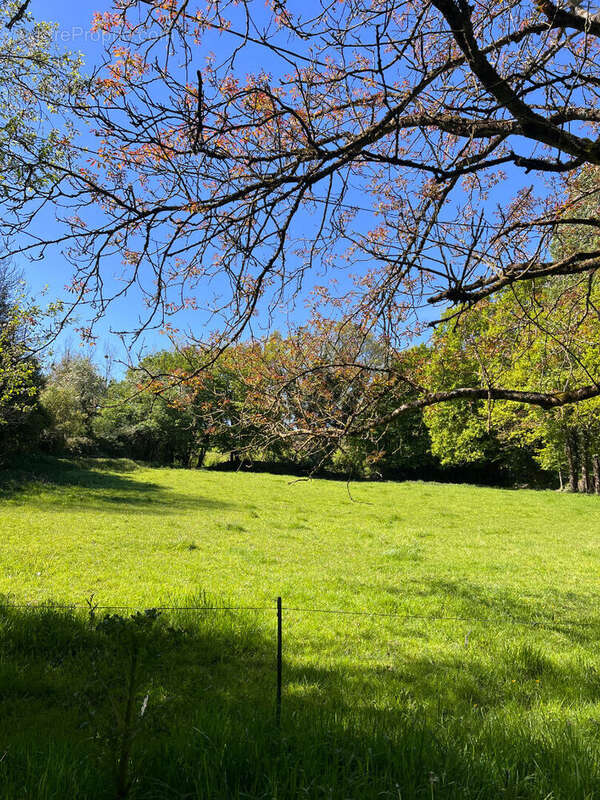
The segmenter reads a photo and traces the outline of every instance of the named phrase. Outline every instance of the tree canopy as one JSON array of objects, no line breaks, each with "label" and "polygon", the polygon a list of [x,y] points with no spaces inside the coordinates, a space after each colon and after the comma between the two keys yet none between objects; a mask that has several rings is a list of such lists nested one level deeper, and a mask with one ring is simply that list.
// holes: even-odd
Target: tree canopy
[{"label": "tree canopy", "polygon": [[[600,396],[598,367],[577,349],[585,327],[597,324],[598,239],[599,91],[600,16],[579,2],[445,0],[299,4],[275,1],[265,9],[257,3],[221,0],[196,5],[187,0],[117,0],[111,10],[96,16],[95,28],[106,35],[106,61],[65,111],[86,134],[57,157],[31,155],[56,177],[29,197],[13,187],[8,196],[14,214],[3,226],[18,251],[44,256],[51,243],[40,238],[34,217],[39,204],[53,203],[62,226],[56,238],[72,262],[74,304],[88,303],[92,318],[106,314],[109,304],[137,286],[145,305],[131,333],[152,325],[169,326],[177,311],[199,309],[209,316],[212,334],[192,329],[186,333],[205,358],[186,378],[192,379],[231,343],[252,335],[256,326],[309,299],[314,313],[305,350],[296,360],[295,386],[307,385],[308,371],[331,375],[340,370],[351,383],[370,373],[369,385],[380,392],[382,371],[387,374],[386,407],[374,401],[344,409],[334,391],[331,403],[280,419],[297,438],[332,441],[380,429],[402,414],[451,399],[503,400],[550,409]],[[429,325],[443,318],[469,327],[469,317],[511,291],[518,301],[499,338],[505,353],[479,351],[481,369],[434,391],[423,380],[424,364],[395,357],[383,365],[367,363],[358,344],[341,365],[337,353],[324,347],[332,326],[353,325],[363,339],[383,337],[397,354],[421,340]],[[510,363],[519,326],[551,327],[559,350],[580,361],[567,386],[556,371],[534,371],[520,384]],[[586,317],[568,311],[573,292],[587,296]],[[287,398],[291,384],[288,376],[275,387]],[[107,280],[118,258],[121,264],[117,282]]]}]

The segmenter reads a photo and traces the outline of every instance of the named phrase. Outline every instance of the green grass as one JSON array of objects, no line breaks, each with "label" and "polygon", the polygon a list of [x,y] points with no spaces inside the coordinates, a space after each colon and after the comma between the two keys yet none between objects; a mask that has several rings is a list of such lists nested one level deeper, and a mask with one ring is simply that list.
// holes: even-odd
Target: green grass
[{"label": "green grass", "polygon": [[[114,774],[128,731],[136,734],[126,759],[132,797],[404,799],[417,798],[504,798],[543,799],[600,798],[600,500],[594,497],[418,483],[347,484],[333,481],[298,482],[284,476],[142,468],[125,461],[61,462],[45,458],[3,473],[0,483],[0,594],[9,599],[0,612],[0,779],[4,798],[116,797]],[[89,619],[85,609],[33,611],[18,604],[47,602],[83,604],[93,594],[96,603],[144,608],[162,605],[251,605],[274,609],[254,612],[170,612],[146,622]],[[274,724],[275,596],[284,601],[284,693],[281,731]],[[291,609],[336,609],[394,616],[308,613]],[[135,699],[135,725],[123,724],[128,694]],[[132,692],[127,691],[133,652],[138,653]],[[147,694],[147,711],[140,720],[138,711]]]}]

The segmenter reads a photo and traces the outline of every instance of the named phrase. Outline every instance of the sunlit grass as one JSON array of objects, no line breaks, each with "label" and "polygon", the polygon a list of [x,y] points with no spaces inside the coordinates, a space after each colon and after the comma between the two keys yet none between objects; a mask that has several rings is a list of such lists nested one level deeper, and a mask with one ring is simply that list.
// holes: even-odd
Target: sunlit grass
[{"label": "sunlit grass", "polygon": [[[0,494],[0,593],[18,603],[52,601],[82,603],[93,594],[95,603],[141,607],[215,602],[270,609],[251,613],[208,612],[156,623],[185,633],[161,641],[166,654],[149,679],[152,712],[135,761],[138,796],[401,798],[600,798],[600,607],[600,501],[594,497],[418,483],[388,483],[298,482],[284,476],[140,468],[129,462],[59,462],[48,460],[5,473]],[[48,630],[67,624],[63,639],[50,634],[33,652],[28,644],[31,614],[15,610],[3,628],[8,646],[0,664],[5,709],[0,726],[8,755],[0,764],[13,798],[24,790],[17,776],[47,769],[50,776],[28,796],[61,798],[73,781],[90,786],[80,796],[96,797],[105,762],[83,769],[64,760],[75,740],[87,765],[93,741],[77,733],[92,724],[80,701],[99,667],[90,667],[93,641],[60,658],[66,636],[87,642],[96,635],[83,609],[65,623],[48,616]],[[273,727],[275,596],[284,601],[284,745]],[[305,609],[368,612],[379,616],[315,613]],[[13,753],[37,752],[28,768]],[[179,752],[180,768],[169,765]]]}]

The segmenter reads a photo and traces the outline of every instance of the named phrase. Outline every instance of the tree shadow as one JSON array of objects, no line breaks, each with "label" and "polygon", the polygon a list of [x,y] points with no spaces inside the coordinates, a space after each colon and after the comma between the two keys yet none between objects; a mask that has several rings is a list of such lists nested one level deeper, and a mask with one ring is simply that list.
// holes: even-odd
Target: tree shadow
[{"label": "tree shadow", "polygon": [[[521,625],[526,629],[542,629],[570,639],[572,643],[586,644],[600,640],[600,615],[595,612],[595,607],[590,601],[589,593],[578,593],[553,585],[548,587],[542,595],[523,597],[517,595],[506,586],[490,583],[476,583],[461,575],[460,579],[425,577],[403,579],[401,584],[377,587],[383,596],[387,595],[392,607],[399,605],[398,618],[403,618],[404,612],[409,620],[413,613],[419,618],[421,608],[426,607],[425,616],[444,621],[476,625],[481,624],[502,628]],[[354,581],[357,591],[364,592],[368,587],[363,583]],[[410,607],[405,606],[407,598],[411,599]]]},{"label": "tree shadow", "polygon": [[[486,584],[478,584],[461,577],[460,581],[437,578],[428,580],[426,589],[411,588],[411,596],[421,596],[428,599],[439,598],[440,609],[448,609],[449,599],[451,604],[450,610],[441,612],[475,622],[483,620],[495,625],[505,625],[521,624],[532,629],[538,627],[569,639],[574,643],[586,643],[598,641],[600,637],[600,618],[594,614],[585,619],[581,618],[582,609],[589,608],[589,594],[578,595],[571,590],[561,591],[560,587],[554,586],[536,602],[531,597],[525,598],[517,596],[505,587],[492,587]],[[555,609],[560,609],[561,613],[557,614]],[[566,610],[572,609],[571,616]]]},{"label": "tree shadow", "polygon": [[[224,509],[232,507],[232,503],[200,495],[190,495],[179,493],[155,483],[136,479],[130,476],[139,468],[135,463],[127,459],[89,459],[67,460],[44,456],[31,456],[14,463],[11,467],[0,470],[0,501],[9,500],[47,507],[68,505],[70,511],[95,509],[118,513],[137,511],[162,514],[165,507],[188,511],[210,508]],[[52,489],[51,495],[45,492]]]},{"label": "tree shadow", "polygon": [[600,779],[600,769],[593,745],[597,734],[550,717],[540,728],[520,725],[520,715],[531,713],[543,702],[551,709],[565,702],[591,706],[600,700],[600,670],[589,661],[560,664],[531,644],[497,643],[490,669],[489,654],[468,651],[432,658],[399,651],[388,663],[345,663],[327,667],[308,662],[298,642],[285,654],[282,727],[275,720],[276,654],[273,626],[258,612],[213,611],[210,600],[190,601],[205,610],[113,615],[48,607],[37,609],[0,606],[0,775],[4,798],[115,798],[122,772],[121,796],[140,798],[337,798],[493,798],[592,797]]}]

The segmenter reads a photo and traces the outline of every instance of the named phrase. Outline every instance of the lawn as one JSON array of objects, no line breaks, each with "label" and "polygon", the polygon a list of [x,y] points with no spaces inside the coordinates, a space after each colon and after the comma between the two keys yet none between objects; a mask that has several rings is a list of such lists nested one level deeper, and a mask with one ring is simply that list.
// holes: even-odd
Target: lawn
[{"label": "lawn", "polygon": [[[255,474],[142,468],[128,462],[41,460],[4,472],[0,484],[0,593],[6,598],[0,618],[0,774],[7,798],[115,797],[119,791],[132,797],[265,798],[404,798],[600,798],[600,498],[423,483],[346,483]],[[283,596],[284,682],[281,728],[274,725],[276,596]],[[256,606],[257,611],[166,612],[130,619],[135,610],[163,606]],[[70,612],[52,606],[33,612],[26,604],[49,602],[82,605]],[[93,595],[92,605],[132,607],[108,611],[98,608],[91,618],[85,601]]]}]

